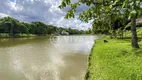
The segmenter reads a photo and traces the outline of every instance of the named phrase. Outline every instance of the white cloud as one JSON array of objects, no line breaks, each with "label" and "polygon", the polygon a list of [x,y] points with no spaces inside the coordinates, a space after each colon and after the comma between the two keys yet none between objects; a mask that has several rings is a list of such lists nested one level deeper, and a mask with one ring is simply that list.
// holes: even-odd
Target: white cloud
[{"label": "white cloud", "polygon": [[[81,21],[76,19],[75,17],[75,19],[71,19],[65,20],[64,17],[66,13],[69,8],[69,7],[66,8],[61,10],[61,9],[58,8],[58,7],[62,0],[14,0],[13,2],[9,0],[0,0],[0,13],[2,13],[6,15],[8,15],[17,19],[21,21],[29,22],[36,21],[41,21],[45,23],[54,25],[60,27],[64,27],[68,28],[68,27],[80,29],[88,29],[91,25],[88,23],[81,22]],[[77,8],[77,13],[78,13],[88,8],[84,5],[80,5],[82,6]],[[77,0],[72,0],[73,2]]]},{"label": "white cloud", "polygon": [[12,2],[8,1],[10,2],[8,3],[10,8],[13,10],[18,11],[18,10],[22,10],[24,8],[20,5],[16,4],[16,2]]},{"label": "white cloud", "polygon": [[1,18],[5,17],[10,16],[2,13],[1,13],[0,14],[0,18]]}]

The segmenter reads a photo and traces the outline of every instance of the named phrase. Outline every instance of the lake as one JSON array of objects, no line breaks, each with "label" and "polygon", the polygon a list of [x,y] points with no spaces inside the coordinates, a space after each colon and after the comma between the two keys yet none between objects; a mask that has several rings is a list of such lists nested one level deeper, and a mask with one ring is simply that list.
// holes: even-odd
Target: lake
[{"label": "lake", "polygon": [[0,41],[0,80],[82,80],[83,76],[85,75],[85,71],[87,66],[87,57],[89,54],[93,45],[95,39],[97,39],[97,36],[52,36],[50,37],[39,37],[19,38],[1,38]]}]

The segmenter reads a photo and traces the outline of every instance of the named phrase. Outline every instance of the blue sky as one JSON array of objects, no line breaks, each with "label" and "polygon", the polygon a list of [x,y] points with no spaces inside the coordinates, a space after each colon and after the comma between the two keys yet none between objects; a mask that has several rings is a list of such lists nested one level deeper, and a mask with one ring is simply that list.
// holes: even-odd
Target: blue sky
[{"label": "blue sky", "polygon": [[[83,30],[87,29],[91,27],[91,24],[82,22],[76,18],[72,19],[67,19],[69,20],[64,19],[64,17],[69,8],[70,7],[68,7],[64,9],[59,9],[58,7],[62,0],[0,0],[0,18],[3,17],[8,16],[18,19],[18,20],[26,22],[41,21],[47,24],[51,24],[59,27],[63,27],[67,28],[69,27],[79,29],[83,29]],[[86,7],[88,6],[82,5],[81,6],[77,8],[77,13],[78,13],[88,8]],[[71,1],[75,2],[77,0],[71,0]]]}]

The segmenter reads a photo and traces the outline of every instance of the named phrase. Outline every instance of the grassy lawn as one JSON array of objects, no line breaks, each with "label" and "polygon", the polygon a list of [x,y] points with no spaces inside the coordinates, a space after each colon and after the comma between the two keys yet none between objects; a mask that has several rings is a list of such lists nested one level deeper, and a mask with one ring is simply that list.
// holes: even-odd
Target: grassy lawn
[{"label": "grassy lawn", "polygon": [[[141,49],[133,49],[131,48],[130,39],[125,40],[119,40],[115,39],[103,38],[103,39],[97,40],[92,49],[92,51],[89,57],[88,68],[86,76],[87,79],[85,80],[142,80],[142,42],[139,42]],[[103,40],[105,39],[108,40],[108,43],[104,43]]]}]

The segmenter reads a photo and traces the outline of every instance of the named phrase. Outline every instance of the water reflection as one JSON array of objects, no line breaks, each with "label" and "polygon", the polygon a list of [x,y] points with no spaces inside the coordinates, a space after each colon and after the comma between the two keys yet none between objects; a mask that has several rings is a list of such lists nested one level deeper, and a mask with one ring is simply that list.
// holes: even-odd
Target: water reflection
[{"label": "water reflection", "polygon": [[[10,39],[12,38],[4,39],[0,39],[0,79],[5,80],[81,80],[86,66],[87,55],[88,55],[90,50],[93,43],[93,40],[97,38],[94,36],[58,36],[54,42],[54,43],[48,38],[44,37],[32,38],[24,38]],[[78,37],[86,38],[86,40],[81,40],[83,39],[74,40]],[[89,39],[92,38],[91,40]]]}]

